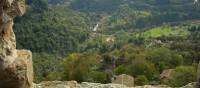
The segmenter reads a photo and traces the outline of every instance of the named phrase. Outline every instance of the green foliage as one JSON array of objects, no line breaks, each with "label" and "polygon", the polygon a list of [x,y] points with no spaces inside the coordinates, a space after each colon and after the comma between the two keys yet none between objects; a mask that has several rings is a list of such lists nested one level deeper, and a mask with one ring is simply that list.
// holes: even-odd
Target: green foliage
[{"label": "green foliage", "polygon": [[170,3],[170,0],[155,0],[158,5],[166,5]]},{"label": "green foliage", "polygon": [[102,83],[108,83],[109,81],[109,75],[107,73],[98,71],[92,71],[88,73],[85,79],[85,81],[89,82]]},{"label": "green foliage", "polygon": [[138,9],[138,11],[134,9],[132,9],[127,5],[122,5],[116,12],[106,19],[104,23],[103,24],[104,26],[102,27],[103,31],[111,33],[121,31],[121,30],[126,31],[132,31],[136,30],[133,28],[137,28],[137,20],[144,19],[146,17],[150,16],[151,14],[150,12],[144,11],[139,11]]},{"label": "green foliage", "polygon": [[149,53],[149,57],[148,57],[151,62],[155,63],[156,68],[157,66],[157,70],[159,70],[161,72],[165,69],[173,68],[177,66],[181,65],[181,64],[183,60],[181,56],[176,54],[176,53],[173,52],[166,48],[158,48],[156,49],[155,49]]},{"label": "green foliage", "polygon": [[[195,71],[194,67],[188,67],[188,65],[196,64],[199,62],[200,52],[199,42],[200,38],[199,26],[195,26],[199,24],[200,13],[199,15],[200,8],[198,6],[194,7],[193,2],[188,0],[63,0],[27,0],[27,13],[22,17],[18,17],[15,19],[14,30],[16,34],[17,42],[17,48],[21,49],[22,48],[30,49],[33,53],[33,57],[35,76],[35,82],[40,82],[46,80],[75,80],[79,82],[87,81],[92,82],[108,83],[114,75],[127,74],[134,76],[137,85],[141,85],[148,84],[149,81],[157,81],[160,73],[166,69],[172,69],[177,68],[171,80],[163,80],[168,84],[174,86],[181,86],[193,81],[195,75]],[[95,32],[91,30],[98,22],[99,26],[98,31]],[[107,42],[106,39],[111,37],[115,40],[112,42]],[[153,41],[160,41],[160,43],[155,42]]]},{"label": "green foliage", "polygon": [[48,1],[46,0],[29,0],[29,2],[28,3],[33,7],[34,11],[42,12],[48,9]]},{"label": "green foliage", "polygon": [[172,35],[184,36],[189,34],[189,32],[185,30],[173,29],[172,27],[168,26],[160,26],[162,27],[157,27],[145,32],[144,33],[144,37],[148,38],[152,38],[153,36],[153,38],[163,36],[174,36]]},{"label": "green foliage", "polygon": [[83,0],[85,1],[81,0],[74,0],[71,5],[71,8],[87,12],[98,12],[96,13],[103,12],[108,12],[112,11],[112,12],[116,10],[119,6],[120,5],[125,1],[121,0]]},{"label": "green foliage", "polygon": [[[21,18],[16,18],[16,23],[14,26],[17,37],[16,38],[20,41],[17,42],[18,48],[24,48],[29,49],[34,52],[41,53],[39,52],[54,53],[64,55],[70,52],[78,51],[79,49],[78,47],[80,43],[84,42],[88,37],[88,31],[85,29],[88,29],[87,18],[85,14],[68,9],[62,6],[54,6],[46,10],[42,12],[44,13],[33,12],[28,10],[27,14],[26,14]],[[31,41],[26,41],[29,40]]]},{"label": "green foliage", "polygon": [[55,5],[53,4],[57,5],[55,4],[61,4],[65,2],[70,2],[70,0],[48,0],[49,3]]},{"label": "green foliage", "polygon": [[61,58],[57,55],[48,54],[44,53],[34,53],[33,56],[33,61],[34,65],[33,63],[35,77],[33,78],[35,78],[35,82],[37,82],[37,83],[43,80],[61,80],[61,75],[58,75],[62,73],[57,73],[61,71],[60,64]]},{"label": "green foliage", "polygon": [[63,74],[64,78],[62,79],[69,80],[75,80],[79,82],[81,82],[85,80],[86,82],[85,76],[91,71],[94,69],[98,69],[97,68],[99,64],[97,63],[100,63],[101,57],[97,54],[90,55],[86,54],[73,53],[73,54],[68,55],[68,57],[64,59],[63,64],[62,62],[64,69],[64,76]]},{"label": "green foliage", "polygon": [[138,58],[134,60],[133,61],[129,68],[128,73],[134,76],[135,77],[139,75],[144,75],[150,80],[155,79],[153,78],[156,73],[156,70],[154,64],[150,63],[145,60],[141,58]]},{"label": "green foliage", "polygon": [[46,80],[52,81],[57,80],[61,80],[62,79],[61,76],[62,78],[62,73],[60,72],[55,71],[53,72],[49,72],[49,73],[45,79]]},{"label": "green foliage", "polygon": [[126,73],[127,69],[125,66],[121,65],[119,66],[115,69],[114,70],[114,71],[116,75],[120,75]]},{"label": "green foliage", "polygon": [[168,80],[165,80],[164,83],[167,84],[171,86],[178,87],[183,86],[189,83],[190,82],[192,82],[196,80],[196,71],[195,67],[191,66],[181,66],[176,68],[174,73],[173,74],[172,78]]},{"label": "green foliage", "polygon": [[134,81],[136,81],[134,83],[139,86],[146,85],[147,85],[149,81],[148,80],[144,75],[139,75],[139,77],[138,75]]}]

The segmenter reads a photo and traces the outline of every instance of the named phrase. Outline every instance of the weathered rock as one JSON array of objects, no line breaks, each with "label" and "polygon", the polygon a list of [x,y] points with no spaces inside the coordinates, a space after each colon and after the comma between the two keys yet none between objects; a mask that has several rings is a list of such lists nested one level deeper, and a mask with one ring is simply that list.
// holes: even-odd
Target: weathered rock
[{"label": "weathered rock", "polygon": [[12,28],[13,26],[13,18],[16,16],[20,16],[24,14],[25,10],[25,0],[1,0],[0,5],[0,88],[31,88],[33,79],[33,74],[32,59],[32,55],[30,51],[24,50],[16,50],[16,42],[15,35]]},{"label": "weathered rock", "polygon": [[172,74],[174,71],[174,69],[167,69],[163,71],[160,75],[160,79],[171,79],[172,78]]},{"label": "weathered rock", "polygon": [[142,86],[137,86],[133,88],[173,88],[165,85],[159,85],[155,86],[149,85],[146,85]]},{"label": "weathered rock", "polygon": [[81,84],[76,86],[75,88],[130,88],[126,86],[125,85],[117,84],[111,84],[113,83],[109,84],[105,84],[95,83],[93,83],[84,82],[82,83]]},{"label": "weathered rock", "polygon": [[33,88],[77,88],[75,87],[79,84],[75,81],[62,81],[64,82],[60,81],[45,81],[39,84],[33,84]]},{"label": "weathered rock", "polygon": [[129,87],[133,87],[134,85],[134,78],[131,76],[124,74],[114,77],[114,80],[113,78],[112,83],[118,84],[122,84],[128,86]]},{"label": "weathered rock", "polygon": [[107,84],[93,83],[84,82],[80,84],[79,84],[75,81],[63,81],[65,82],[57,81],[45,81],[47,82],[43,82],[39,84],[32,84],[35,86],[32,88],[130,88],[125,86],[126,85],[114,84]]},{"label": "weathered rock", "polygon": [[[190,83],[187,85],[179,88],[195,88],[196,84],[197,83]],[[199,88],[198,86],[197,88]]]},{"label": "weathered rock", "polygon": [[[84,82],[80,83],[80,84],[75,81],[45,81],[39,84],[32,84],[34,85],[33,88],[172,88],[174,87],[170,87],[166,85],[146,85],[142,86],[128,87],[124,85],[120,84],[115,84],[111,83],[109,84],[93,83]],[[193,86],[197,83],[189,83],[188,85],[181,87],[175,87],[178,88],[196,88]]]}]

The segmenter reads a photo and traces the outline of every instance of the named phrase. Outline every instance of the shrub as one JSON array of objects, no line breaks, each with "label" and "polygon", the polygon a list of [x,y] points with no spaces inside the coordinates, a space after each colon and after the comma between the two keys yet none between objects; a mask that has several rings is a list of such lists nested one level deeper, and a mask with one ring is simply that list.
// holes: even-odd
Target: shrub
[{"label": "shrub", "polygon": [[107,74],[105,72],[93,71],[89,73],[88,73],[85,79],[85,81],[89,82],[102,83],[108,83],[108,79],[109,79]]},{"label": "shrub", "polygon": [[149,81],[148,80],[146,77],[147,76],[142,75],[138,75],[140,76],[137,76],[135,80],[135,84],[141,86],[147,84],[148,84]]},{"label": "shrub", "polygon": [[191,82],[194,82],[196,78],[196,72],[195,67],[191,66],[180,66],[175,69],[175,72],[172,73],[172,78],[168,80],[163,80],[162,83],[175,87],[178,87],[183,86]]},{"label": "shrub", "polygon": [[126,68],[124,65],[122,65],[118,66],[115,70],[114,68],[114,71],[116,75],[125,74],[127,69]]},{"label": "shrub", "polygon": [[150,80],[154,79],[154,75],[155,75],[157,71],[156,70],[154,64],[153,64],[149,62],[144,59],[136,59],[134,60],[133,61],[133,62],[129,67],[127,71],[128,73],[135,77],[139,75],[144,75]]}]

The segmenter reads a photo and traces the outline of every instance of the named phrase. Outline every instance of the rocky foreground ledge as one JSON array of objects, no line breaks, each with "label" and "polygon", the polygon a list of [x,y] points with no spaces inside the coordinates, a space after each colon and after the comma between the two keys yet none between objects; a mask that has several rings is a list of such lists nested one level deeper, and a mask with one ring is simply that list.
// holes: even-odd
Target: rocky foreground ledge
[{"label": "rocky foreground ledge", "polygon": [[[128,87],[124,85],[118,84],[108,84],[92,83],[84,82],[80,83],[80,84],[75,81],[63,81],[65,82],[59,81],[47,81],[43,82],[39,84],[33,84],[33,88],[173,88],[165,85],[160,85],[154,86],[150,85],[140,86],[132,87]],[[178,87],[181,88],[195,88],[194,85],[194,83],[191,83],[183,87]]]}]

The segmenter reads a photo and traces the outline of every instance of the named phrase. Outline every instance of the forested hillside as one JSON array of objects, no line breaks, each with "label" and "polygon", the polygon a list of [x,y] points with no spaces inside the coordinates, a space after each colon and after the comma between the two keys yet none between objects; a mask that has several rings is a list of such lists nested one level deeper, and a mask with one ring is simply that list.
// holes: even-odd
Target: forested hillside
[{"label": "forested hillside", "polygon": [[[14,30],[16,34],[17,42],[17,48],[24,48],[29,49],[34,52],[33,57],[35,74],[35,82],[40,82],[46,80],[75,80],[79,82],[92,82],[109,83],[114,75],[127,74],[134,77],[136,85],[142,85],[154,83],[165,84],[172,86],[182,86],[195,81],[196,77],[196,70],[200,57],[200,3],[196,3],[192,0],[27,0],[27,13],[22,17],[17,17],[15,20]],[[174,69],[171,79],[160,79],[160,74],[167,69]]]}]

